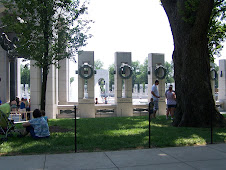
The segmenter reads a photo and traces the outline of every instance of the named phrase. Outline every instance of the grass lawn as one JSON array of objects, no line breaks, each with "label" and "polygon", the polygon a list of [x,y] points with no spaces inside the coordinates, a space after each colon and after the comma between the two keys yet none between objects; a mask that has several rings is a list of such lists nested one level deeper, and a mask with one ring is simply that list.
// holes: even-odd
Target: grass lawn
[{"label": "grass lawn", "polygon": [[[143,116],[139,117],[122,117],[78,119],[77,122],[77,148],[78,152],[107,151],[114,150],[133,149],[148,148],[148,122],[148,116]],[[8,138],[8,141],[0,144],[0,155],[36,154],[53,153],[63,153],[74,152],[75,148],[74,131],[74,119],[55,119],[49,120],[49,124],[51,132],[51,137],[47,139],[35,140],[28,136],[23,138],[18,138],[15,136]],[[166,120],[164,116],[160,116],[151,121],[151,147],[171,147],[176,146],[199,145],[210,143],[210,128],[190,128],[180,127],[180,128],[171,126],[171,120]],[[214,143],[226,143],[226,128],[214,128],[213,135],[213,139]],[[17,124],[17,128],[22,128],[21,124]]]}]

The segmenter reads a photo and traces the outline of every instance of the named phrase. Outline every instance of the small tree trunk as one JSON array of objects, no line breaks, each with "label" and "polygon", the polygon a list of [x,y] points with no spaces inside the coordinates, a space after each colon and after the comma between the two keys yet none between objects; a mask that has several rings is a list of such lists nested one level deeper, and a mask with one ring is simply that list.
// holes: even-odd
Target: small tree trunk
[{"label": "small tree trunk", "polygon": [[187,11],[186,0],[162,0],[162,3],[169,19],[174,40],[174,50],[173,54],[174,68],[174,76],[176,87],[177,103],[177,107],[173,124],[175,126],[181,126],[204,127],[210,126],[211,119],[211,115],[215,124],[222,125],[224,120],[222,115],[217,111],[212,94],[210,79],[210,58],[208,52],[208,42],[207,38],[208,26],[212,9],[213,9],[213,0],[196,0],[198,3],[196,10],[192,11]]},{"label": "small tree trunk", "polygon": [[46,99],[46,95],[47,81],[48,72],[48,68],[46,65],[44,68],[43,66],[43,71],[42,78],[43,82],[42,80],[42,85],[41,100],[41,110],[45,110]]},{"label": "small tree trunk", "polygon": [[49,32],[48,34],[50,20],[49,20],[48,16],[47,1],[43,0],[45,1],[42,1],[44,6],[47,7],[43,9],[44,16],[43,14],[44,27],[43,31],[44,37],[44,45],[45,49],[44,56],[45,63],[47,63],[48,64],[44,65],[43,70],[43,74],[42,87],[41,104],[41,109],[44,110],[45,110],[46,98],[47,79],[49,69],[49,65],[48,61],[49,57],[48,54],[49,56]]}]

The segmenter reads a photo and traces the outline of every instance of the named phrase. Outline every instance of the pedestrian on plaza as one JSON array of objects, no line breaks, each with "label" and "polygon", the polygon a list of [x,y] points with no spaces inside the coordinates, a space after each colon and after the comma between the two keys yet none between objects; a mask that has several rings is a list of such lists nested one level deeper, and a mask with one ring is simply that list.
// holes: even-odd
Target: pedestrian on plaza
[{"label": "pedestrian on plaza", "polygon": [[167,104],[167,109],[166,118],[167,120],[170,112],[171,118],[173,120],[174,113],[176,106],[176,95],[174,91],[172,90],[172,86],[173,85],[169,86],[169,89],[167,93],[166,92]]},{"label": "pedestrian on plaza", "polygon": [[158,103],[159,97],[160,99],[158,88],[157,86],[159,85],[159,80],[155,80],[155,82],[152,87],[151,92],[154,104],[154,111],[153,118],[156,118],[156,113],[159,108]]},{"label": "pedestrian on plaza", "polygon": [[1,97],[0,99],[0,106],[2,104]]},{"label": "pedestrian on plaza", "polygon": [[95,98],[95,104],[98,104],[98,98]]},{"label": "pedestrian on plaza", "polygon": [[153,98],[151,98],[149,104],[148,110],[151,118],[152,116],[153,118],[154,108],[154,103]]},{"label": "pedestrian on plaza", "polygon": [[31,119],[30,106],[30,98],[29,100],[26,104],[26,105],[27,119],[30,120]]},{"label": "pedestrian on plaza", "polygon": [[17,109],[21,108],[20,107],[20,100],[17,96],[16,99],[17,105]]},{"label": "pedestrian on plaza", "polygon": [[27,101],[26,111],[30,111],[30,98],[28,102]]},{"label": "pedestrian on plaza", "polygon": [[[166,106],[166,119],[168,119],[169,114],[170,114],[168,106]],[[166,92],[165,92],[165,96],[167,100],[167,92],[169,91],[170,88],[173,88],[173,85],[169,85],[169,88],[166,90]],[[171,91],[176,92],[174,90]],[[171,116],[171,115],[170,116]]]},{"label": "pedestrian on plaza", "polygon": [[107,104],[107,97],[105,97],[105,104]]},{"label": "pedestrian on plaza", "polygon": [[16,100],[12,100],[10,104],[11,104],[11,111],[17,111],[18,109],[17,108],[17,104]]},{"label": "pedestrian on plaza", "polygon": [[26,111],[26,104],[24,100],[24,98],[22,98],[20,102],[20,107],[19,112],[20,110],[22,121],[25,117]]}]

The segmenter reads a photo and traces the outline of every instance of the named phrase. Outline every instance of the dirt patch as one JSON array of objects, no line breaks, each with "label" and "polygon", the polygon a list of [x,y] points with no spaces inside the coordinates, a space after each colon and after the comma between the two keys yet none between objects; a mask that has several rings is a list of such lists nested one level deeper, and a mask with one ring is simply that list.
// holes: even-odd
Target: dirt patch
[{"label": "dirt patch", "polygon": [[61,132],[72,132],[72,130],[71,129],[63,128],[59,126],[50,126],[49,129],[50,133]]}]

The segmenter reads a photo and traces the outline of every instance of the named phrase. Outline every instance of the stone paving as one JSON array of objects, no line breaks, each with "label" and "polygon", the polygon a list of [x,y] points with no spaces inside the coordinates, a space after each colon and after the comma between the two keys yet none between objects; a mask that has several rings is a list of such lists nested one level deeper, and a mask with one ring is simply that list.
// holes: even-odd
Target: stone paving
[{"label": "stone paving", "polygon": [[202,146],[173,147],[167,148],[142,149],[138,150],[109,151],[105,152],[76,153],[62,154],[50,154],[36,155],[14,156],[10,156],[0,157],[0,170],[64,170],[104,170],[108,169],[113,170],[148,170],[152,169],[163,170],[167,169],[172,170],[199,170],[203,169],[208,170],[226,170],[226,144],[224,143],[222,144],[213,144]]}]

